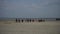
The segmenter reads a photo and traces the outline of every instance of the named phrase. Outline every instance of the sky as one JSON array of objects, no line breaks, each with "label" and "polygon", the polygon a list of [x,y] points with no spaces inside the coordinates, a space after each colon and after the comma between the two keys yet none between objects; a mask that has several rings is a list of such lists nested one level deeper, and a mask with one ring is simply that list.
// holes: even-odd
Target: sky
[{"label": "sky", "polygon": [[60,18],[60,0],[0,0],[0,17],[4,17],[13,18]]}]

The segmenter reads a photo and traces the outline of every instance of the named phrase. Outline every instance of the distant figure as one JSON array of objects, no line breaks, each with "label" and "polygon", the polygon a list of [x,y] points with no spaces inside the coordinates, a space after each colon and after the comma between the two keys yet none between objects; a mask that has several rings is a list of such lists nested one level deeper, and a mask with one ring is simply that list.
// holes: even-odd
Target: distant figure
[{"label": "distant figure", "polygon": [[29,22],[29,19],[25,20],[28,22]]},{"label": "distant figure", "polygon": [[31,18],[29,21],[31,22]]},{"label": "distant figure", "polygon": [[42,22],[42,20],[38,20],[38,22]]},{"label": "distant figure", "polygon": [[16,21],[17,23],[17,19],[16,17]]},{"label": "distant figure", "polygon": [[24,21],[22,20],[21,20],[22,22]]}]

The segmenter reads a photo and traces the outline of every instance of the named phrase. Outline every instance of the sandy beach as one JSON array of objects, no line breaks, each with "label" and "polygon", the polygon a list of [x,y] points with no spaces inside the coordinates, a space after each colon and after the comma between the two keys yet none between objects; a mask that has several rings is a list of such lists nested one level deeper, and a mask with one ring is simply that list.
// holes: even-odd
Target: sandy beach
[{"label": "sandy beach", "polygon": [[0,34],[60,34],[60,21],[52,21],[40,22],[30,22],[32,23],[28,22],[30,23],[26,22],[20,23],[19,22],[17,23],[14,21],[0,21]]}]

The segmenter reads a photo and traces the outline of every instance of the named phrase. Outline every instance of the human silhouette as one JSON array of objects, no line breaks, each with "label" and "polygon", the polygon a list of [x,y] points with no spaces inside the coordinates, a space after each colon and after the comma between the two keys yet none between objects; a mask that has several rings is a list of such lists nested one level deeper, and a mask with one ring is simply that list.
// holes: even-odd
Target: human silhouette
[{"label": "human silhouette", "polygon": [[16,17],[16,21],[17,23],[17,19]]},{"label": "human silhouette", "polygon": [[42,22],[42,20],[38,20],[38,22]]},{"label": "human silhouette", "polygon": [[31,22],[31,18],[29,21]]},{"label": "human silhouette", "polygon": [[22,20],[21,20],[22,22],[24,21]]}]

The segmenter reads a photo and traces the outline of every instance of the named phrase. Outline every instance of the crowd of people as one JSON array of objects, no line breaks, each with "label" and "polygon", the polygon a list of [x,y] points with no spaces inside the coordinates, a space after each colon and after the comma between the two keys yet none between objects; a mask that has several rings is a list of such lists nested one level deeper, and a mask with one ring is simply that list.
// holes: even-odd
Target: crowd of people
[{"label": "crowd of people", "polygon": [[37,19],[39,20],[33,19],[16,19],[16,22],[41,22],[46,20]]}]

